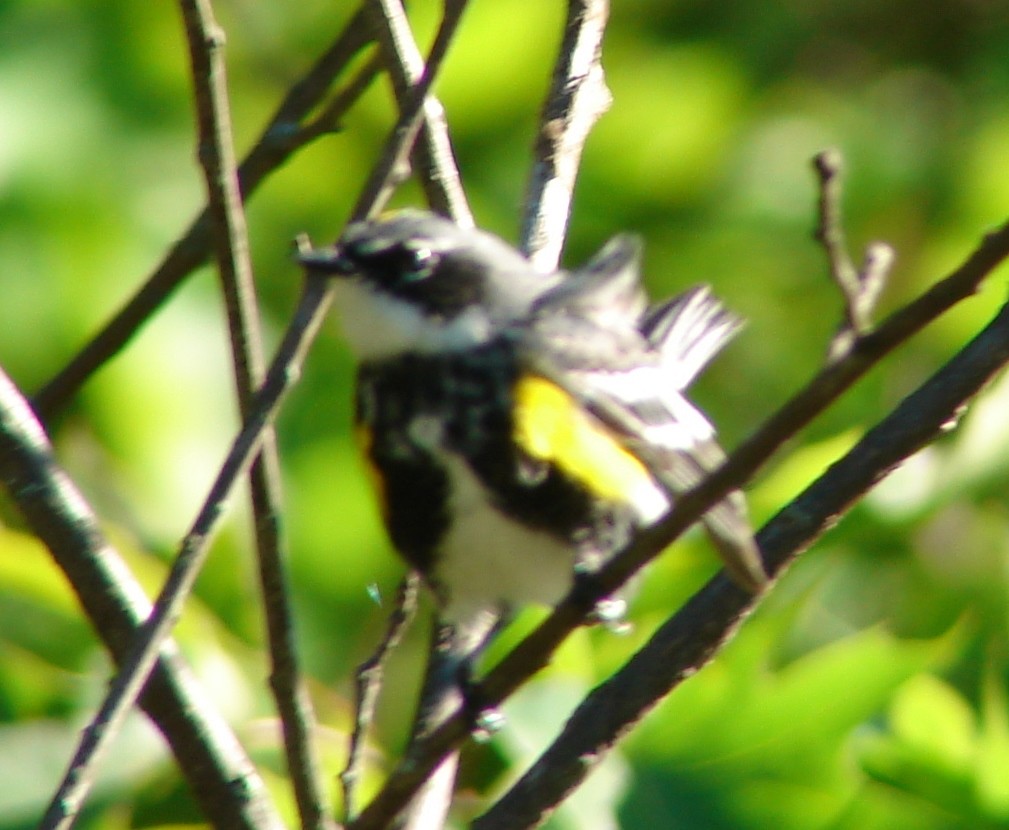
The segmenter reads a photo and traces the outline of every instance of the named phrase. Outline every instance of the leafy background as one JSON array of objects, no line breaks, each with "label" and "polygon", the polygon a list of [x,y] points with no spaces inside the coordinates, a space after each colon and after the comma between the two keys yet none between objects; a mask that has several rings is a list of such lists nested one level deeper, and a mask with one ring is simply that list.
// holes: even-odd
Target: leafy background
[{"label": "leafy background", "polygon": [[[711,3],[629,0],[615,3],[604,56],[614,104],[589,140],[566,260],[577,264],[613,233],[630,228],[645,236],[648,283],[657,296],[707,280],[749,326],[699,384],[697,394],[731,447],[817,368],[838,317],[839,301],[811,235],[815,190],[808,159],[819,149],[836,145],[847,158],[846,225],[856,253],[871,239],[887,239],[899,254],[883,307],[899,306],[952,267],[1009,211],[1009,9],[995,0],[842,0]],[[718,659],[655,711],[550,826],[558,828],[1009,828],[1009,515],[1009,384],[996,382],[949,435],[896,472],[795,566]],[[0,0],[0,363],[28,393],[51,376],[139,284],[202,204],[182,25],[172,4],[109,0]],[[213,273],[196,273],[124,354],[93,379],[53,431],[58,452],[134,570],[154,591],[236,428],[223,321]],[[279,424],[299,635],[321,721],[320,739],[331,781],[341,767],[353,668],[375,645],[400,569],[384,540],[348,437],[351,366],[335,327],[325,331]],[[108,675],[108,663],[59,572],[5,504],[0,509],[0,829],[33,826]],[[481,224],[514,239],[536,117],[560,35],[562,3],[474,0],[437,91],[446,105],[468,191]],[[253,250],[269,335],[274,343],[298,292],[289,241],[302,230],[323,241],[336,235],[390,121],[389,91],[378,82],[335,134],[316,142],[267,183],[249,204]],[[285,803],[244,507],[237,501],[177,635],[186,652]],[[692,535],[653,567],[633,608],[634,634],[581,633],[508,708],[509,725],[493,744],[473,751],[468,787],[484,796],[500,789],[589,687],[609,672],[716,567],[702,540]],[[750,489],[756,520],[769,517],[977,330],[1004,298],[1003,278],[911,342],[815,423]],[[221,1],[239,152],[245,150],[285,89],[324,47],[352,6],[309,0],[298,4]],[[153,730],[138,717],[117,744],[81,828],[178,825],[200,821]],[[392,665],[372,754],[375,775],[400,748],[420,665],[416,633]],[[417,2],[414,16],[423,39],[430,36],[437,4]]]}]

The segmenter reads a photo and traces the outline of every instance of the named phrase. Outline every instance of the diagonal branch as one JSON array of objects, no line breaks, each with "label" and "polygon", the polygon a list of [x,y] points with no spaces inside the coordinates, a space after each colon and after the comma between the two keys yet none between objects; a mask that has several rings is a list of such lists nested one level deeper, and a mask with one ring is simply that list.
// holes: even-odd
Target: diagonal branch
[{"label": "diagonal branch", "polygon": [[[408,158],[423,121],[425,102],[453,38],[468,0],[445,0],[443,15],[421,77],[412,88],[406,102],[401,105],[399,119],[388,137],[377,162],[364,186],[351,215],[353,221],[375,217],[384,208],[392,194],[405,177]],[[394,17],[398,0],[376,0],[382,8],[383,15],[388,18]]]},{"label": "diagonal branch", "polygon": [[402,580],[382,639],[372,655],[358,667],[355,673],[355,689],[354,724],[351,734],[346,765],[340,776],[344,802],[343,810],[345,823],[353,819],[357,813],[356,798],[356,787],[360,779],[365,737],[373,721],[387,660],[399,643],[415,612],[420,585],[420,576],[413,570]]},{"label": "diagonal branch", "polygon": [[[677,611],[618,672],[594,690],[577,709],[554,742],[522,777],[473,827],[482,830],[536,826],[579,785],[628,730],[681,682],[704,666],[730,637],[758,600],[744,593],[720,574]],[[947,430],[949,422],[1009,361],[1009,309],[1007,305],[974,340],[860,440],[857,445],[772,519],[756,537],[771,574],[778,578],[790,563],[895,467]]]},{"label": "diagonal branch", "polygon": [[247,470],[260,447],[264,432],[275,416],[281,401],[293,385],[308,348],[319,328],[331,297],[328,286],[321,280],[309,277],[291,324],[250,411],[250,417],[235,440],[192,527],[183,540],[165,583],[151,613],[124,649],[121,666],[93,722],[84,733],[60,789],[51,802],[44,824],[47,829],[67,827],[81,806],[90,784],[88,774],[135,701],[156,662],[162,645],[176,622],[206,556],[210,540],[226,512],[224,506],[235,485]]},{"label": "diagonal branch", "polygon": [[[50,551],[56,564],[64,571],[86,613],[118,665],[125,663],[127,646],[150,612],[150,602],[120,557],[104,537],[93,511],[53,457],[52,447],[26,401],[6,376],[0,371],[0,480],[29,526]],[[218,826],[240,828],[282,828],[282,824],[253,765],[225,721],[215,712],[172,640],[163,643],[140,703],[170,744],[181,769],[209,821]]]},{"label": "diagonal branch", "polygon": [[[429,94],[424,99],[422,120],[417,141],[412,152],[413,162],[430,207],[464,227],[472,227],[474,223],[457,168],[443,108],[437,97]],[[402,112],[407,108],[411,92],[423,76],[424,62],[413,36],[403,5],[399,0],[383,3],[373,3],[370,8],[385,65],[390,76],[399,108]]]},{"label": "diagonal branch", "polygon": [[583,148],[592,127],[609,106],[611,100],[600,61],[602,40],[609,13],[609,0],[569,0],[564,36],[542,113],[520,234],[520,247],[534,265],[544,271],[556,270],[566,237],[574,188]]}]

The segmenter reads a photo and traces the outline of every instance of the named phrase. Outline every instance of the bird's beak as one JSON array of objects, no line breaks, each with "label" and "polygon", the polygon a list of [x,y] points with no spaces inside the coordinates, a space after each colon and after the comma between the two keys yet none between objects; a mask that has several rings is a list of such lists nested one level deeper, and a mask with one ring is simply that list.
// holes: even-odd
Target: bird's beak
[{"label": "bird's beak", "polygon": [[310,271],[337,276],[350,276],[359,270],[355,263],[347,257],[339,245],[316,248],[298,248],[297,259],[302,266]]}]

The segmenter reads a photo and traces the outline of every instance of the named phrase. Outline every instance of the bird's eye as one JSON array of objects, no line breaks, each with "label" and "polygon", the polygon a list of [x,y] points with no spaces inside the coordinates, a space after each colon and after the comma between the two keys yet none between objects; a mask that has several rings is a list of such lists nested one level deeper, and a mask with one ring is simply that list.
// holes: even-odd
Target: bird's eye
[{"label": "bird's eye", "polygon": [[343,252],[346,258],[355,264],[356,270],[390,289],[403,288],[423,282],[432,276],[438,268],[442,255],[434,246],[419,238],[403,240],[395,240],[379,237],[369,237],[344,244]]},{"label": "bird's eye", "polygon": [[410,283],[424,280],[431,276],[435,270],[440,259],[439,255],[429,247],[417,244],[413,245],[407,245],[403,246],[403,255],[400,268],[401,278],[404,283]]}]

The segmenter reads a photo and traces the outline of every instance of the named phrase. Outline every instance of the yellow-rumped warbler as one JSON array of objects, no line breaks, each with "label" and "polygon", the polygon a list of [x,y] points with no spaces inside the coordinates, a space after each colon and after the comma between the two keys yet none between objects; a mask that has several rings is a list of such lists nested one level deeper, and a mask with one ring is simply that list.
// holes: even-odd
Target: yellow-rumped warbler
[{"label": "yellow-rumped warbler", "polygon": [[[618,236],[580,270],[543,274],[501,239],[424,212],[404,211],[382,219],[351,224],[335,247],[313,251],[301,258],[308,269],[335,275],[335,303],[341,313],[344,332],[359,360],[356,418],[367,460],[375,470],[386,528],[397,551],[423,575],[439,603],[443,619],[463,630],[481,631],[507,607],[528,603],[554,604],[568,592],[577,566],[590,570],[629,540],[636,529],[662,519],[678,492],[695,485],[723,459],[711,425],[682,392],[739,326],[703,286],[648,309],[639,280],[639,244],[634,237]],[[740,493],[731,494],[704,516],[704,524],[735,580],[754,590],[766,580]],[[648,446],[650,461],[661,460],[661,474],[636,455],[633,446]]]}]

